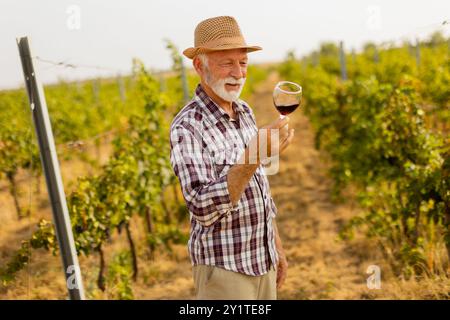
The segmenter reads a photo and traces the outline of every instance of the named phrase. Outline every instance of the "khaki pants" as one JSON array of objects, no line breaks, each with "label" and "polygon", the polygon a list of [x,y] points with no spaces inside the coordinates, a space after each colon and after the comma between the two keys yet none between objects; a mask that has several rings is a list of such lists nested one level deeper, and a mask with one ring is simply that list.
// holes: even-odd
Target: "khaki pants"
[{"label": "khaki pants", "polygon": [[277,300],[276,281],[276,270],[271,265],[269,272],[261,276],[252,276],[223,269],[224,268],[206,265],[195,265],[193,268],[193,275],[196,295],[196,299],[201,300]]}]

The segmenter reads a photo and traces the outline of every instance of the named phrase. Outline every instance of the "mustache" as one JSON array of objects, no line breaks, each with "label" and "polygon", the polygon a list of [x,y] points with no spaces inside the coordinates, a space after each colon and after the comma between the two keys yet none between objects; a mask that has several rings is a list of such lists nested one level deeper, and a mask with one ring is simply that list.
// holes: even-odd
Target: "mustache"
[{"label": "mustache", "polygon": [[224,84],[230,84],[234,85],[238,84],[239,85],[243,85],[245,82],[246,78],[234,79],[236,78],[229,77],[228,78],[222,79],[221,83],[222,82]]}]

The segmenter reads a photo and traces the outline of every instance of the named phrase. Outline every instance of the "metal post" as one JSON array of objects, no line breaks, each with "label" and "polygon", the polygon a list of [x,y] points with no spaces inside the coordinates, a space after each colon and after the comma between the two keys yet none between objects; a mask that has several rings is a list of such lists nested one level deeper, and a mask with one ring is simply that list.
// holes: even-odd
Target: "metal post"
[{"label": "metal post", "polygon": [[119,94],[122,102],[124,102],[126,100],[126,96],[125,91],[124,81],[121,75],[119,73],[117,76],[117,82],[119,90]]},{"label": "metal post", "polygon": [[42,84],[38,81],[34,66],[28,39],[27,37],[16,38],[20,56],[25,80],[25,84],[29,99],[32,112],[33,120],[39,144],[41,160],[45,174],[47,187],[52,207],[53,218],[61,256],[63,264],[65,277],[70,299],[75,300],[85,300],[80,269],[76,252],[75,247],[70,219],[68,212],[65,194],[59,167],[51,125]]},{"label": "metal post", "polygon": [[319,62],[320,58],[319,60],[320,53],[316,52],[313,52],[312,55],[312,63],[313,67],[317,67],[318,66],[320,61]]},{"label": "metal post", "polygon": [[374,49],[374,63],[377,64],[380,62],[379,51],[378,52],[378,48],[375,44]]},{"label": "metal post", "polygon": [[340,60],[341,76],[343,80],[347,80],[347,72],[346,65],[345,54],[343,45],[343,41],[340,42],[339,56]]},{"label": "metal post", "polygon": [[353,47],[351,52],[352,60],[352,64],[355,65],[356,63],[356,53],[354,48]]},{"label": "metal post", "polygon": [[420,42],[418,38],[416,38],[415,55],[417,68],[418,67],[420,66],[421,57],[420,52]]},{"label": "metal post", "polygon": [[98,79],[94,79],[93,81],[92,79],[92,85],[93,95],[95,103],[98,103],[99,101],[99,81]]}]

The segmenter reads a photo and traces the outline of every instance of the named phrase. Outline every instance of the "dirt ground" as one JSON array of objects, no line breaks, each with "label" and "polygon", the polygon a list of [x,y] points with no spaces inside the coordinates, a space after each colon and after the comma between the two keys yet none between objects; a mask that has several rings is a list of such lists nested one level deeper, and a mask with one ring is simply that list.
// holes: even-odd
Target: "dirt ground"
[{"label": "dirt ground", "polygon": [[[290,127],[296,129],[293,143],[281,157],[279,173],[269,177],[273,196],[278,208],[277,223],[289,263],[288,276],[285,284],[278,292],[279,299],[431,299],[447,297],[450,291],[449,279],[402,280],[394,277],[374,244],[359,237],[349,243],[338,240],[339,226],[360,211],[350,196],[345,203],[334,203],[331,198],[331,181],[327,176],[327,157],[314,149],[314,134],[309,122],[300,109],[291,115]],[[190,262],[185,245],[176,245],[172,253],[160,253],[152,262],[147,259],[144,241],[137,239],[140,271],[137,282],[132,284],[134,299],[192,299],[194,293]],[[20,272],[15,283],[5,288],[0,288],[0,299],[66,299],[59,257],[43,251],[33,253],[32,260],[27,269]],[[31,217],[17,222],[9,194],[1,190],[0,197],[1,208],[0,215],[4,222],[0,227],[0,264],[4,263],[19,246],[21,239],[25,239],[32,233],[32,227],[40,216],[50,217],[49,203],[42,199]],[[248,101],[254,110],[259,127],[273,120],[279,116],[272,104],[271,92],[278,78],[273,74]],[[97,257],[81,257],[80,261],[88,298],[95,299],[105,299],[114,298],[114,285],[104,293],[96,289]],[[371,264],[381,267],[381,289],[367,289],[366,279],[370,276],[365,272]],[[126,240],[123,235],[117,235],[106,251],[107,262],[112,258],[114,253],[126,247]],[[68,181],[79,174],[76,168],[78,163],[62,163],[64,181]],[[134,220],[132,226],[135,234],[142,236],[142,221]]]}]

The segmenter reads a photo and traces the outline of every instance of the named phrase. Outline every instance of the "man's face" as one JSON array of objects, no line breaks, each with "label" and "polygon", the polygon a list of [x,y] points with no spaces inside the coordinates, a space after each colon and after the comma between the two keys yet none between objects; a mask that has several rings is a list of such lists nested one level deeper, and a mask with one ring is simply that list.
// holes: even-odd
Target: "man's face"
[{"label": "man's face", "polygon": [[234,49],[232,50],[216,51],[207,54],[207,65],[202,65],[202,78],[209,87],[221,98],[226,101],[236,101],[242,91],[247,74],[247,63],[248,61],[246,49]]}]

